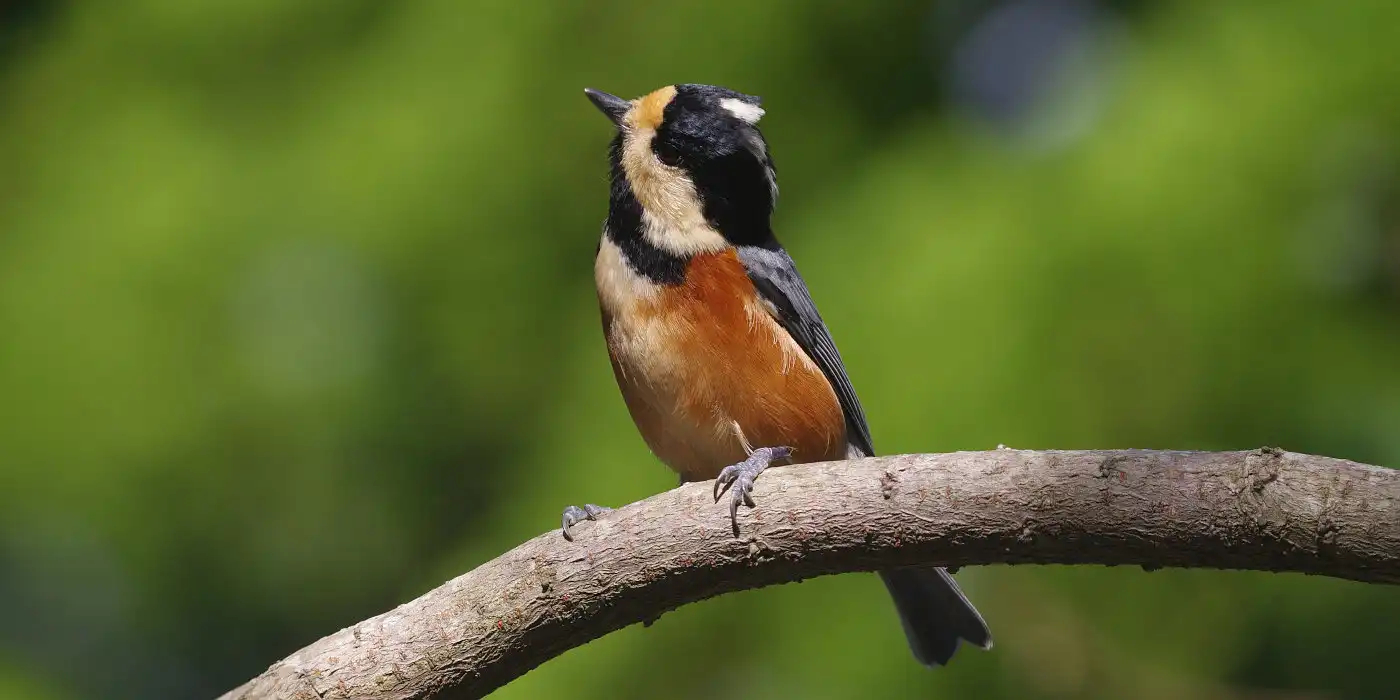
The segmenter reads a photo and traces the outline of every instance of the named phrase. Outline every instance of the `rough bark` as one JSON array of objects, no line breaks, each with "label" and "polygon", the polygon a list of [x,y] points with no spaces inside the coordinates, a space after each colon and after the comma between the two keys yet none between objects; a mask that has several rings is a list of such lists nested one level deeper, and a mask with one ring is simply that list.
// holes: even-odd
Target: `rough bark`
[{"label": "rough bark", "polygon": [[713,502],[710,482],[687,484],[575,527],[575,542],[566,542],[556,530],[543,534],[404,605],[322,639],[282,660],[223,699],[478,698],[570,648],[691,602],[725,593],[829,574],[913,564],[966,565],[1030,563],[1127,565],[1297,572],[1379,583],[1400,583],[1400,471],[1267,448],[1248,452],[1112,451],[996,451],[896,456],[770,469],[757,481],[755,510],[740,509],[741,537],[732,536],[726,505]]}]

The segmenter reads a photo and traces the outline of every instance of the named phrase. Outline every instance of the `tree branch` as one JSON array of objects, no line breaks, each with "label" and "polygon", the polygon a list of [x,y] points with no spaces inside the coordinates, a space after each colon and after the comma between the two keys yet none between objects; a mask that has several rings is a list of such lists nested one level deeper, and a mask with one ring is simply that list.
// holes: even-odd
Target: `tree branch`
[{"label": "tree branch", "polygon": [[478,698],[571,648],[633,623],[652,620],[675,607],[721,594],[828,574],[915,564],[964,565],[1028,563],[1128,565],[1290,571],[1371,582],[1400,583],[1400,471],[1266,448],[1249,452],[1097,451],[996,451],[897,456],[776,468],[763,474],[754,491],[757,509],[740,511],[741,538],[733,537],[726,507],[713,501],[710,482],[687,484],[577,526],[572,544],[551,530],[404,605],[319,640],[285,659],[220,700],[359,698]]}]

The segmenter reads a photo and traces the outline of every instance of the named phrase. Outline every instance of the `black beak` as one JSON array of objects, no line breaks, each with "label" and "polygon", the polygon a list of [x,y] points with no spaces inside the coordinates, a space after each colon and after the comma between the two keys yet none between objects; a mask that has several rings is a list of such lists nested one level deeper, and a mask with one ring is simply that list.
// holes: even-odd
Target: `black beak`
[{"label": "black beak", "polygon": [[601,91],[590,88],[586,88],[584,92],[597,108],[616,125],[620,125],[623,118],[631,106],[629,101]]}]

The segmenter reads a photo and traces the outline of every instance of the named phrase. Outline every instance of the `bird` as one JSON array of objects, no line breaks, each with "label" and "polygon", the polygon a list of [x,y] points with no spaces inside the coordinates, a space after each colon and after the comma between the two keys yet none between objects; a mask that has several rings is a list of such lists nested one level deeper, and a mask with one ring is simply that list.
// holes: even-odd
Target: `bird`
[{"label": "bird", "polygon": [[[756,507],[751,493],[758,476],[775,461],[796,464],[861,458],[875,454],[866,418],[834,342],[791,256],[778,242],[769,223],[779,193],[773,157],[758,125],[765,112],[761,98],[714,85],[675,83],[630,101],[589,87],[584,93],[615,127],[609,150],[610,181],[609,208],[595,257],[595,279],[604,335],[614,375],[629,413],[649,449],[685,483],[714,479],[715,502],[728,495],[730,520],[738,536],[738,506]],[[915,659],[927,667],[947,665],[962,640],[987,650],[993,645],[989,627],[946,569],[934,567],[907,567],[880,571]],[[572,542],[571,526],[603,517],[611,508],[590,504],[565,508],[561,534]]]}]

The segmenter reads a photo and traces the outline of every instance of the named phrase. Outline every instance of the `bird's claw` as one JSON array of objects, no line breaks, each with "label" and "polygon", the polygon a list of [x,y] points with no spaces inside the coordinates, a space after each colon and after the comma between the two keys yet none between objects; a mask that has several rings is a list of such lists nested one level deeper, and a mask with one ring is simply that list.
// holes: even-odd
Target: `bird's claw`
[{"label": "bird's claw", "polygon": [[585,504],[582,509],[576,506],[569,506],[563,511],[561,532],[567,541],[574,541],[569,528],[574,525],[585,520],[593,521],[602,513],[610,512],[612,508],[605,507],[592,504]]},{"label": "bird's claw", "polygon": [[725,467],[716,478],[714,489],[714,498],[717,503],[726,492],[731,491],[729,508],[734,536],[738,538],[737,509],[741,503],[750,508],[756,507],[751,494],[756,478],[774,461],[790,456],[794,450],[788,446],[759,448],[751,452],[748,458],[739,463]]}]

